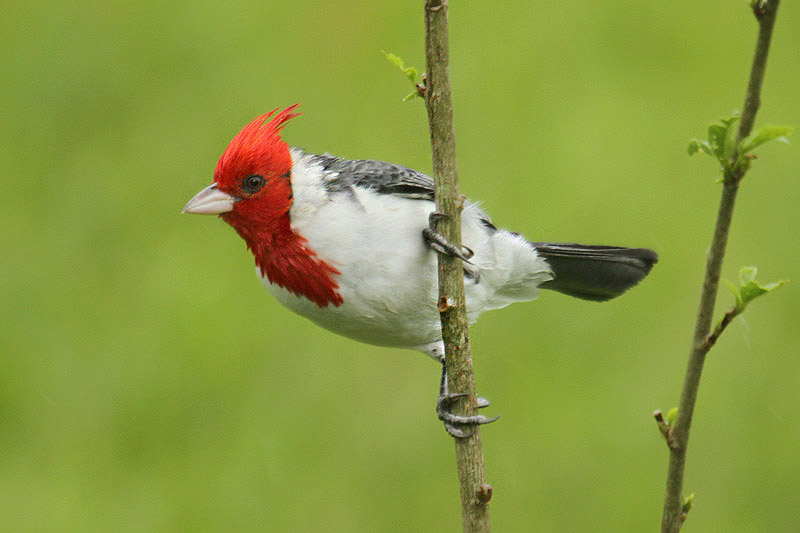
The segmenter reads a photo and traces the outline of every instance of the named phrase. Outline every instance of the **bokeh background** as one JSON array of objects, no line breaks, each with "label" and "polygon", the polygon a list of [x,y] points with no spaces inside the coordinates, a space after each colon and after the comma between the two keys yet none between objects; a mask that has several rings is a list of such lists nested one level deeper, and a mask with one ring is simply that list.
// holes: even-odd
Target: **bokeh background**
[{"label": "bokeh background", "polygon": [[[10,0],[0,21],[0,175],[3,199],[0,220],[0,529],[7,531],[457,531],[461,524],[453,445],[433,415],[439,367],[419,353],[363,345],[335,336],[284,310],[261,288],[245,245],[226,224],[209,217],[180,216],[183,204],[210,181],[216,160],[233,135],[256,114],[301,101],[303,114],[284,130],[290,144],[346,157],[383,159],[430,172],[426,117],[422,101],[400,102],[411,87],[380,53],[385,49],[424,70],[422,2],[46,2]],[[645,246],[658,250],[662,259],[646,282],[618,301],[597,305],[546,292],[539,301],[489,313],[471,330],[478,386],[503,419],[483,431],[488,480],[495,486],[491,517],[497,531],[654,531],[660,519],[668,453],[650,413],[677,405],[720,188],[715,163],[705,156],[686,157],[687,140],[742,104],[757,28],[744,2],[622,2],[451,2],[451,47],[457,144],[462,190],[489,210],[497,223],[535,239]],[[757,302],[730,327],[708,359],[692,433],[685,490],[697,496],[685,531],[800,531],[800,336],[796,282]],[[723,273],[732,280],[743,265],[758,265],[762,281],[800,277],[800,154],[795,143],[766,145],[742,187]],[[758,124],[800,124],[799,5],[785,1],[778,16]],[[717,315],[733,301],[723,287]]]}]

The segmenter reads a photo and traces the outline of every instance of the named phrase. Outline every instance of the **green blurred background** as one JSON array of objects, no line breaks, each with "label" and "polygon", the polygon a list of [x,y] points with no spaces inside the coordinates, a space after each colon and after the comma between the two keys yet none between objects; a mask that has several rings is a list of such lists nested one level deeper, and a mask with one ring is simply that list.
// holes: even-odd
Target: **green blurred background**
[{"label": "green blurred background", "polygon": [[[256,114],[301,101],[303,114],[284,130],[290,144],[346,157],[383,159],[430,172],[427,120],[421,101],[400,102],[410,87],[379,51],[388,50],[424,70],[422,2],[24,2],[11,0],[0,22],[2,207],[0,223],[0,513],[3,531],[455,531],[461,524],[453,445],[433,413],[439,368],[422,354],[362,345],[329,333],[279,307],[253,275],[253,260],[234,231],[216,219],[179,215],[183,204],[210,181],[217,159],[233,135]],[[708,123],[742,105],[757,27],[744,2],[628,2],[451,2],[451,48],[457,142],[462,190],[485,206],[499,225],[523,232],[530,238],[653,247],[662,259],[646,282],[616,302],[597,305],[546,292],[539,301],[487,314],[471,332],[479,389],[503,418],[483,431],[487,474],[495,490],[492,518],[496,531],[654,531],[659,525],[668,453],[650,413],[677,404],[720,187],[712,159],[685,155],[688,138],[704,135]],[[710,356],[702,384],[688,459],[686,489],[697,497],[685,531],[800,531],[800,338],[796,281],[754,304],[726,333]],[[742,187],[723,274],[733,280],[742,265],[758,264],[762,281],[791,277],[799,281],[800,155],[795,145],[766,145]],[[778,16],[758,122],[800,125],[798,4],[785,1]],[[723,287],[718,314],[732,301]]]}]

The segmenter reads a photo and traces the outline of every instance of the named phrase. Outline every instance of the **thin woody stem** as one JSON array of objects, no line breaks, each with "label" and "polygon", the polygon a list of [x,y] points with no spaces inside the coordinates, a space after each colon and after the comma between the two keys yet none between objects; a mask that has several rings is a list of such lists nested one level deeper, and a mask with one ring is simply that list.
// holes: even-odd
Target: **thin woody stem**
[{"label": "thin woody stem", "polygon": [[[686,517],[682,491],[689,434],[705,359],[707,354],[719,336],[736,314],[727,313],[721,324],[711,334],[711,323],[737,192],[745,172],[731,173],[726,171],[723,181],[723,188],[712,242],[708,253],[707,264],[690,355],[687,367],[677,415],[674,424],[665,436],[669,445],[670,457],[662,521],[662,533],[677,533]],[[759,33],[735,148],[731,160],[735,162],[738,157],[738,146],[751,132],[760,103],[761,88],[764,76],[771,37],[780,0],[768,0],[753,2],[753,10],[759,24]],[[727,167],[735,169],[735,164]]]},{"label": "thin woody stem", "polygon": [[[463,198],[458,189],[458,183],[449,72],[448,7],[446,0],[425,0],[426,53],[427,73],[424,95],[429,119],[437,211],[445,215],[438,221],[437,230],[458,249],[461,243],[461,214]],[[456,412],[465,415],[477,415],[477,403],[468,331],[461,258],[438,253],[439,301],[443,337],[446,349],[446,370],[452,391],[467,394],[455,401]],[[485,481],[480,431],[477,425],[469,436],[455,439],[462,507],[462,522],[464,532],[488,532],[490,528],[488,505],[492,489]]]}]

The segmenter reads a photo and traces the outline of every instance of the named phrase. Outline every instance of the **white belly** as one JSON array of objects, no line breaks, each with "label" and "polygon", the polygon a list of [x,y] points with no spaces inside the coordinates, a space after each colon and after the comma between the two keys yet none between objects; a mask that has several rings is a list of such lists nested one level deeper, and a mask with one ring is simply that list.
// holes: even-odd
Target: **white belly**
[{"label": "white belly", "polygon": [[[435,253],[424,245],[422,231],[434,206],[431,202],[407,199],[359,190],[351,202],[330,202],[306,213],[293,214],[293,229],[308,240],[308,247],[342,274],[336,278],[344,304],[337,306],[329,305],[322,308],[263,279],[265,286],[283,305],[329,330],[359,341],[377,345],[418,348],[441,340],[440,320],[436,305],[438,295]],[[482,311],[502,307],[514,301],[534,299],[538,293],[537,286],[551,277],[547,266],[523,238],[504,231],[488,232],[475,214],[477,207],[468,205],[464,212],[462,230],[464,243],[475,252],[470,268],[476,269],[479,275],[478,282],[466,278],[465,285],[469,322],[474,323]],[[331,232],[331,220],[346,231]],[[359,201],[358,195],[371,195],[368,201]]]},{"label": "white belly", "polygon": [[[439,317],[435,307],[437,297],[436,256],[424,245],[421,232],[433,207],[429,202],[406,200],[416,212],[410,219],[407,212],[401,213],[396,204],[397,198],[387,197],[387,202],[368,202],[374,208],[367,212],[358,207],[329,204],[318,209],[313,215],[314,222],[303,223],[304,218],[298,216],[300,222],[292,228],[306,238],[310,249],[342,274],[335,277],[344,303],[338,307],[331,305],[321,308],[303,297],[299,297],[263,279],[265,286],[283,305],[329,330],[360,341],[378,345],[410,347],[437,340],[440,336]],[[349,231],[331,232],[325,221],[336,220],[336,226],[347,227]]]}]

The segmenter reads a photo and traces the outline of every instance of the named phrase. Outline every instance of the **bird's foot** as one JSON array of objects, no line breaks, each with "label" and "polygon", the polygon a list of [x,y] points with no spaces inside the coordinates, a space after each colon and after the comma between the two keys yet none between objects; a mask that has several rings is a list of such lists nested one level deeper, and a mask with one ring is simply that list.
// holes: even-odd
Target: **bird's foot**
[{"label": "bird's foot", "polygon": [[[468,395],[465,393],[451,393],[447,395],[440,396],[437,402],[437,413],[438,417],[443,423],[448,434],[455,438],[465,438],[471,436],[475,430],[466,430],[461,428],[464,426],[472,426],[485,424],[493,422],[499,418],[499,415],[494,417],[488,418],[482,415],[466,416],[456,415],[451,412],[450,407],[455,399]],[[484,398],[478,398],[478,408],[486,407],[491,403]]]},{"label": "bird's foot", "polygon": [[[455,438],[465,438],[471,436],[475,430],[466,430],[462,428],[465,426],[473,426],[491,423],[499,418],[499,416],[488,418],[482,415],[463,416],[452,413],[451,408],[454,401],[461,397],[469,396],[465,393],[449,393],[448,388],[446,369],[443,362],[443,369],[439,395],[436,408],[438,417],[443,423],[448,434]],[[477,408],[483,408],[490,405],[490,401],[480,396],[477,400]]]},{"label": "bird's foot", "polygon": [[458,247],[452,244],[443,236],[437,230],[438,221],[446,216],[438,212],[432,212],[429,216],[429,227],[423,229],[422,233],[424,241],[429,248],[441,254],[457,257],[467,263],[471,263],[470,259],[474,256],[474,252],[469,248],[465,246]]}]

